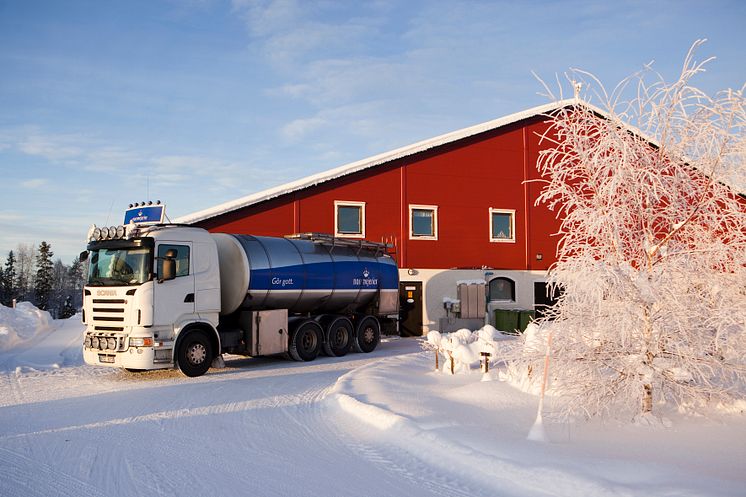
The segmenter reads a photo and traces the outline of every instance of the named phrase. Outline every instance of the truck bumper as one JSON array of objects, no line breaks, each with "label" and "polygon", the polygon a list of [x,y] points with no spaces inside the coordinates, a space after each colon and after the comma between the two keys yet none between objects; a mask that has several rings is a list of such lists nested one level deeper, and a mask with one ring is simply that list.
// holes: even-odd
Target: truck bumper
[{"label": "truck bumper", "polygon": [[88,348],[83,348],[83,356],[85,363],[91,365],[143,370],[164,369],[174,368],[174,362],[172,356],[172,350],[168,349],[148,347],[131,347],[127,350],[122,352],[104,351]]}]

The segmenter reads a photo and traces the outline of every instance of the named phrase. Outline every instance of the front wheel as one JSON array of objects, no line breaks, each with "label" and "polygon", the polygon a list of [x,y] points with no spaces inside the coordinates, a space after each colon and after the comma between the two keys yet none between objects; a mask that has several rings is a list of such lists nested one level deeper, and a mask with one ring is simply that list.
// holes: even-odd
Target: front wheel
[{"label": "front wheel", "polygon": [[202,332],[194,331],[189,333],[180,340],[177,352],[177,361],[178,367],[183,374],[189,377],[195,377],[200,376],[206,373],[210,367],[212,360],[212,348],[209,340]]}]

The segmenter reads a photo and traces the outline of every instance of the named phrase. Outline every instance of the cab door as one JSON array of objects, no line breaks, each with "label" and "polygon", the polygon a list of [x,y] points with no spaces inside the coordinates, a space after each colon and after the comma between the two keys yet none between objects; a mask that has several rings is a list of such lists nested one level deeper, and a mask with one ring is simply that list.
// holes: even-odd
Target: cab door
[{"label": "cab door", "polygon": [[[195,286],[193,266],[193,248],[191,242],[173,241],[160,241],[156,247],[154,295],[154,313],[153,324],[157,326],[169,325],[177,326],[183,321],[190,318],[194,314],[195,304]],[[176,263],[176,278],[164,282],[160,279],[163,272],[163,261],[169,251],[174,251],[173,257]]]}]

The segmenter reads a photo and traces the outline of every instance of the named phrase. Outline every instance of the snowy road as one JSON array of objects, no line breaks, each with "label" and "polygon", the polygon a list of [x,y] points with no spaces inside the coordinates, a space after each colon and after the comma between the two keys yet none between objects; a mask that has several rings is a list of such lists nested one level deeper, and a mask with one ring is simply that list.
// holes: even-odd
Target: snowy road
[{"label": "snowy road", "polygon": [[19,320],[10,320],[23,340],[0,352],[0,497],[57,496],[181,496],[185,495],[340,496],[646,497],[741,497],[746,483],[746,401],[711,413],[707,419],[675,415],[671,429],[607,421],[571,424],[547,423],[548,442],[540,443],[525,440],[536,414],[537,398],[503,381],[483,381],[480,373],[452,375],[434,372],[432,353],[421,353],[418,341],[403,339],[384,342],[372,354],[351,354],[342,358],[324,357],[310,363],[258,358],[228,360],[224,369],[214,369],[202,377],[189,379],[174,370],[134,374],[112,369],[81,366],[81,325],[77,319],[41,324],[33,331]]},{"label": "snowy road", "polygon": [[397,451],[366,440],[367,428],[324,401],[328,391],[343,373],[382,357],[419,351],[416,343],[400,340],[382,344],[372,355],[353,354],[343,358],[325,358],[306,364],[269,359],[241,359],[227,362],[228,367],[190,380],[173,371],[133,374],[105,369],[74,367],[41,372],[11,372],[3,374],[0,416],[0,465],[3,469],[0,496],[58,495],[63,496],[216,495],[296,495],[319,496],[384,495],[480,495],[477,491]]}]

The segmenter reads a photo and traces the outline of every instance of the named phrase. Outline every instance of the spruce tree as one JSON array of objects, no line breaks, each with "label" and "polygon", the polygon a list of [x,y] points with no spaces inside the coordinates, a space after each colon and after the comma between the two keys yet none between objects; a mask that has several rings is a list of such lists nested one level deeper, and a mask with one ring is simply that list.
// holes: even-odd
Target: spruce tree
[{"label": "spruce tree", "polygon": [[15,282],[17,277],[16,270],[16,259],[12,249],[8,254],[4,268],[0,272],[0,293],[2,296],[2,303],[7,306],[11,305],[13,300],[16,296]]},{"label": "spruce tree", "polygon": [[69,278],[68,278],[70,289],[73,293],[72,304],[76,309],[82,306],[82,290],[85,284],[86,278],[86,266],[77,256],[73,261],[69,269]]},{"label": "spruce tree", "polygon": [[34,285],[34,289],[36,297],[36,304],[39,309],[46,310],[49,308],[49,301],[53,287],[53,267],[51,245],[44,241],[42,241],[39,247],[39,251],[37,257],[37,270]]}]

